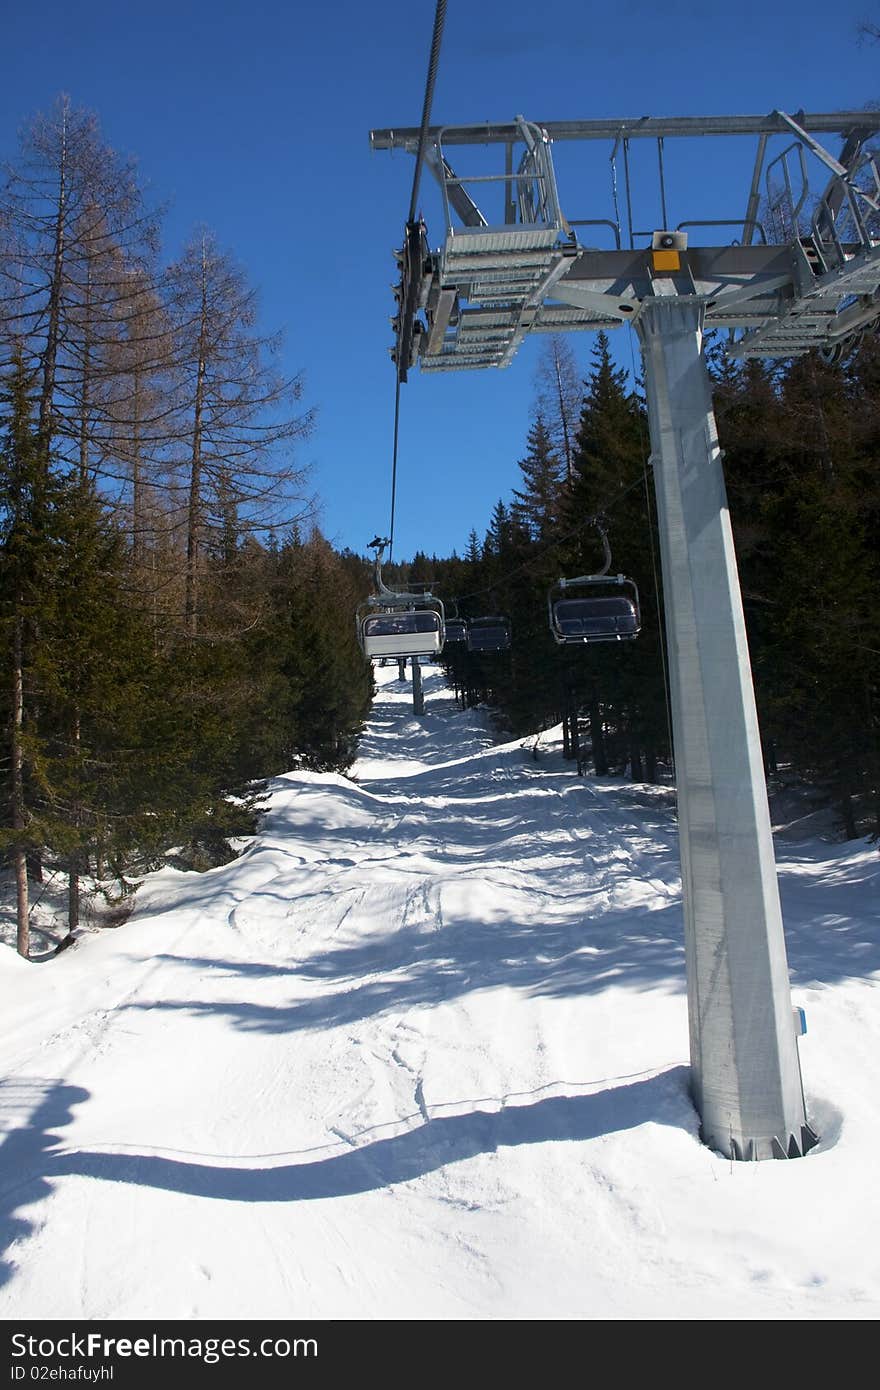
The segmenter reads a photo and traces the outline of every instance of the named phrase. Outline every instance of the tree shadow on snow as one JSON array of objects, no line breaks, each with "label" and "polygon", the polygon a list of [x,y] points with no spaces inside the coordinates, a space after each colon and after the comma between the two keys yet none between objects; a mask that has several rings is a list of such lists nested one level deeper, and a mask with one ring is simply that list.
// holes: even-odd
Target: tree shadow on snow
[{"label": "tree shadow on snow", "polygon": [[642,991],[661,987],[680,995],[686,990],[680,904],[662,908],[605,912],[600,929],[583,921],[580,910],[572,908],[570,919],[538,925],[529,920],[513,921],[505,916],[496,922],[459,919],[436,930],[406,927],[306,957],[294,966],[283,960],[259,964],[218,958],[177,958],[180,964],[230,977],[241,974],[244,979],[298,977],[302,984],[323,983],[331,988],[282,1003],[261,1003],[253,999],[187,998],[151,1000],[122,1006],[134,1010],[161,1010],[226,1017],[244,1031],[274,1034],[348,1025],[384,1012],[442,1003],[478,990],[505,986],[535,997],[589,996],[614,986]]},{"label": "tree shadow on snow", "polygon": [[23,1209],[47,1198],[51,1192],[50,1180],[56,1160],[55,1149],[60,1140],[58,1134],[71,1120],[73,1108],[89,1098],[89,1092],[79,1087],[55,1081],[29,1078],[0,1082],[0,1205],[0,1286],[15,1275],[15,1262],[6,1254],[15,1244],[24,1240],[34,1230],[34,1222],[20,1214]]}]

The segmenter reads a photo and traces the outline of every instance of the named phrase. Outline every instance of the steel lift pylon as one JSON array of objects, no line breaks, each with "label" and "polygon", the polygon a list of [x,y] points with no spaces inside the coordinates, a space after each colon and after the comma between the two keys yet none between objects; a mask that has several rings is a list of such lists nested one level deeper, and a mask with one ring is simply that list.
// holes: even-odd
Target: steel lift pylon
[{"label": "steel lift pylon", "polygon": [[[415,362],[426,372],[506,366],[528,333],[607,329],[632,323],[642,347],[660,535],[679,809],[693,1093],[705,1143],[734,1159],[800,1157],[817,1141],[806,1114],[797,1045],[803,1015],[792,1006],[768,804],[742,604],[703,344],[705,331],[725,328],[732,357],[791,357],[815,348],[832,361],[880,318],[880,171],[867,142],[880,131],[880,111],[529,123],[431,128],[426,159],[440,186],[446,229],[443,246],[431,252],[424,222],[408,224],[398,289],[397,341],[392,351],[402,381]],[[670,226],[665,189],[669,141],[724,136],[756,137],[757,149],[742,217],[702,217]],[[610,142],[614,216],[569,220],[562,212],[551,153],[552,141]],[[633,141],[655,142],[661,225],[645,232],[634,229],[630,157]],[[449,160],[452,147],[501,146],[504,169],[460,177]],[[418,150],[419,130],[372,131],[372,148]],[[491,221],[477,201],[500,193],[502,216]],[[617,157],[624,168],[623,217],[617,193]],[[614,242],[606,247],[581,242],[584,227],[597,239]],[[843,140],[837,156],[825,146],[828,135]],[[810,191],[810,173],[819,173],[818,193]],[[728,244],[716,229],[737,233]],[[714,238],[695,243],[695,229]]]}]

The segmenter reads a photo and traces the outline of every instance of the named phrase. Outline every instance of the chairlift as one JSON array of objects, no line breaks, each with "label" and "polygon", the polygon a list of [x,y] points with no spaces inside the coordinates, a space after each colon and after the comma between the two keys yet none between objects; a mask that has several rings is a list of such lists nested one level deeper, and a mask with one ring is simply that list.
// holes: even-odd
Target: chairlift
[{"label": "chairlift", "polygon": [[368,659],[387,657],[401,658],[438,656],[443,648],[444,638],[444,623],[442,605],[435,599],[430,607],[403,607],[382,605],[377,611],[372,600],[358,610],[358,632],[361,648]]},{"label": "chairlift", "polygon": [[[587,643],[632,640],[638,635],[641,625],[638,589],[634,581],[622,575],[585,576],[571,580],[560,580],[547,597],[551,632],[556,642],[561,645],[583,645]],[[589,596],[565,597],[566,590],[577,586],[590,587]],[[609,587],[618,591],[608,593]],[[603,591],[595,592],[600,585]]]},{"label": "chairlift", "polygon": [[389,657],[398,659],[439,656],[445,639],[445,617],[443,604],[426,589],[417,593],[396,593],[384,584],[381,573],[381,556],[390,541],[377,538],[370,545],[376,549],[375,566],[376,593],[359,606],[356,615],[357,636],[362,651],[368,659]]},{"label": "chairlift", "polygon": [[465,644],[467,639],[467,620],[460,616],[457,598],[450,598],[446,604],[446,617],[445,622],[446,634],[445,638],[446,644]]},{"label": "chairlift", "polygon": [[[641,623],[638,589],[636,583],[622,574],[612,575],[608,573],[611,565],[611,551],[602,517],[593,517],[592,521],[598,531],[603,545],[604,561],[601,571],[573,579],[560,579],[548,594],[548,609],[550,629],[554,639],[559,645],[583,645],[594,642],[633,640],[640,631]],[[579,587],[588,591],[580,596],[566,597],[567,591]]]},{"label": "chairlift", "polygon": [[499,615],[487,616],[470,619],[467,626],[467,650],[471,652],[491,653],[509,650],[511,643],[511,628],[509,619]]},{"label": "chairlift", "polygon": [[465,620],[457,618],[447,618],[445,625],[445,641],[446,645],[455,644],[464,644],[467,640],[467,624]]}]

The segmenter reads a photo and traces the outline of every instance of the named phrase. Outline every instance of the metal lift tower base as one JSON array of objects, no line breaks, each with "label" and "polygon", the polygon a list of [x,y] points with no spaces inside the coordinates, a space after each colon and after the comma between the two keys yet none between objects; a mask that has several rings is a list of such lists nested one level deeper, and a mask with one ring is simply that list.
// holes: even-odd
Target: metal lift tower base
[{"label": "metal lift tower base", "polygon": [[706,1144],[737,1160],[800,1156],[817,1141],[806,1121],[764,773],[742,607],[708,374],[702,356],[703,308],[698,301],[673,294],[645,303],[636,325],[643,351],[660,534],[668,642],[683,887],[693,1093]]}]

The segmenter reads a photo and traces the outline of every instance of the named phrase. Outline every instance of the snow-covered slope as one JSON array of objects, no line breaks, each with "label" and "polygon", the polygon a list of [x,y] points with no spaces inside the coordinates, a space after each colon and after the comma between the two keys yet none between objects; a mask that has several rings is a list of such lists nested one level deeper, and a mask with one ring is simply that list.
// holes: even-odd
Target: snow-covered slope
[{"label": "snow-covered slope", "polygon": [[425,673],[426,715],[417,720],[395,669],[378,670],[379,691],[352,777],[298,773],[276,779],[261,832],[239,860],[203,875],[164,870],[144,883],[133,918],[45,964],[27,964],[0,947],[3,993],[0,1182],[4,1244],[0,1312],[2,1318],[663,1319],[875,1319],[880,1311],[877,1182],[880,929],[875,906],[880,862],[875,848],[786,841],[779,860],[795,1002],[806,1006],[810,1033],[800,1042],[808,1111],[823,1139],[806,1160],[735,1165],[701,1146],[687,1088],[687,1010],[674,819],[669,790],[575,777],[550,740],[533,760],[530,743],[495,744],[481,712],[458,712],[438,673]]}]

